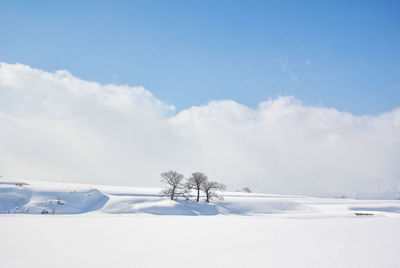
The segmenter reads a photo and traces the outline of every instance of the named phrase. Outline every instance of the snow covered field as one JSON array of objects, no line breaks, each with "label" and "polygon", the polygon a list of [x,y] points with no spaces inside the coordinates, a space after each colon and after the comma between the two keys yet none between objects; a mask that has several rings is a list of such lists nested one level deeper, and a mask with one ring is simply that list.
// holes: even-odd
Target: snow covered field
[{"label": "snow covered field", "polygon": [[[159,197],[160,189],[68,184],[47,182],[0,180],[0,229],[0,267],[241,267],[400,267],[400,200],[365,200],[316,198],[230,192],[224,194],[224,199],[212,204],[184,200],[174,201]],[[48,215],[40,215],[43,210],[47,211]]]}]

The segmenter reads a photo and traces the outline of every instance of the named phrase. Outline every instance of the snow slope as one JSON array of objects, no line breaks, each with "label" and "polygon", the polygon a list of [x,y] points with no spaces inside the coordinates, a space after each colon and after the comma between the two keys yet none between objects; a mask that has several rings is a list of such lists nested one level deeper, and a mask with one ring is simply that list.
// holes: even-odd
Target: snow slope
[{"label": "snow slope", "polygon": [[[224,199],[211,204],[186,200],[173,201],[159,196],[160,189],[150,188],[140,188],[43,182],[25,180],[21,181],[1,179],[0,187],[0,267],[163,267],[390,267],[400,267],[400,200],[363,200],[270,195],[229,192],[224,193]],[[44,209],[49,215],[40,215]],[[208,215],[201,217],[189,216]]]},{"label": "snow slope", "polygon": [[48,213],[67,214],[76,214],[99,210],[103,207],[109,199],[106,195],[102,194],[99,190],[88,186],[82,186],[58,183],[35,182],[34,184],[18,181],[0,181],[0,213],[20,213],[37,214],[47,210]]},{"label": "snow slope", "polygon": [[203,201],[199,203],[192,200],[181,199],[173,201],[159,195],[161,189],[153,188],[142,188],[79,184],[3,179],[0,183],[0,214],[13,214],[17,213],[36,214],[44,213],[55,214],[80,214],[84,213],[131,214],[176,215],[253,215],[276,214],[306,215],[311,216],[315,215],[334,216],[353,216],[357,213],[372,213],[376,215],[386,215],[392,217],[400,216],[400,200],[363,200],[328,198],[316,198],[297,196],[283,196],[251,193],[229,192],[223,193],[224,200],[217,200],[209,204]]}]

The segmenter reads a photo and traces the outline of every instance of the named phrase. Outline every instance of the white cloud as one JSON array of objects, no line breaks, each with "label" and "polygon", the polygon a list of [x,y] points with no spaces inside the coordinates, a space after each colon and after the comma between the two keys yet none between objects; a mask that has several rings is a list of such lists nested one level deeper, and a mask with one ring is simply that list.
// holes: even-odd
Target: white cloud
[{"label": "white cloud", "polygon": [[246,185],[254,190],[275,193],[334,194],[346,194],[354,192],[383,191],[400,186],[400,108],[377,116],[358,116],[321,107],[305,106],[292,97],[281,97],[260,103],[256,110],[232,101],[215,101],[203,106],[192,107],[175,115],[173,106],[165,105],[142,87],[104,85],[79,79],[64,70],[50,73],[19,64],[14,65],[2,63],[0,67],[0,173],[4,176],[140,186],[159,186],[159,173],[169,169],[176,169],[188,174],[192,171],[200,170],[205,172],[213,179],[226,183],[232,190]]}]

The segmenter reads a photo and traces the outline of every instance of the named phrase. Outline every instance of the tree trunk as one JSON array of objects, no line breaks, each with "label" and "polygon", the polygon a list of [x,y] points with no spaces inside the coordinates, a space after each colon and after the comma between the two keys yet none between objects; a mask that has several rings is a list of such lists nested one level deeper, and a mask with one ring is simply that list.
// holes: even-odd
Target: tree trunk
[{"label": "tree trunk", "polygon": [[206,192],[206,200],[208,204],[209,202],[209,194],[210,193]]},{"label": "tree trunk", "polygon": [[197,202],[199,202],[200,188],[197,188]]},{"label": "tree trunk", "polygon": [[174,200],[175,191],[175,187],[172,188],[171,196],[171,200]]}]

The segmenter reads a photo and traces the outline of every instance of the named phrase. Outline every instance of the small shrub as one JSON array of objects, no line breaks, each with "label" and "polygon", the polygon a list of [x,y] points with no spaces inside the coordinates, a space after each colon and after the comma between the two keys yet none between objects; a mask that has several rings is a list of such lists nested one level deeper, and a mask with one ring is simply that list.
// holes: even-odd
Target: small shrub
[{"label": "small shrub", "polygon": [[244,187],[242,191],[242,192],[251,193],[252,192],[249,187]]}]

